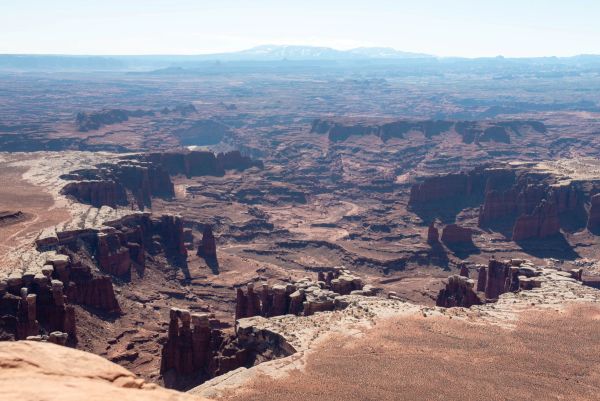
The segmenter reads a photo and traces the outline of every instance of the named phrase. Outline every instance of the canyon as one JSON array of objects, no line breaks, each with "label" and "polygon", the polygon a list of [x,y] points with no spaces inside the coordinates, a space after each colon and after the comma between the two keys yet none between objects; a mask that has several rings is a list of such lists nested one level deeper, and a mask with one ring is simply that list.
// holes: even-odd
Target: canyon
[{"label": "canyon", "polygon": [[[512,78],[474,62],[467,70],[442,63],[425,68],[410,65],[330,66],[315,69],[291,63],[274,73],[251,65],[223,63],[222,70],[64,73],[0,73],[3,105],[0,109],[0,380],[0,398],[36,399],[30,390],[36,382],[57,400],[88,387],[93,400],[112,395],[126,399],[399,399],[457,398],[474,399],[541,398],[594,399],[599,379],[592,373],[600,362],[593,352],[600,296],[600,164],[598,75],[573,65],[569,78],[553,75],[567,66],[506,67]],[[62,383],[51,392],[50,373]],[[570,327],[582,341],[575,341],[563,328]]]}]

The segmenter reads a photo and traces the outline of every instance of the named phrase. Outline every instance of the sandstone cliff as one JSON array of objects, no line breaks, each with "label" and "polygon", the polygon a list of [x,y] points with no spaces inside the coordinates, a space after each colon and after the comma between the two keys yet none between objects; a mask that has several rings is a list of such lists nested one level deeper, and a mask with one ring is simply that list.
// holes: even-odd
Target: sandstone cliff
[{"label": "sandstone cliff", "polygon": [[191,400],[202,401],[204,398],[168,390],[146,383],[127,370],[96,355],[48,343],[25,341],[3,343],[0,349],[0,360],[2,364],[0,371],[0,399],[7,400],[34,401],[66,401],[86,399],[92,401],[119,400],[130,401],[178,401]]}]

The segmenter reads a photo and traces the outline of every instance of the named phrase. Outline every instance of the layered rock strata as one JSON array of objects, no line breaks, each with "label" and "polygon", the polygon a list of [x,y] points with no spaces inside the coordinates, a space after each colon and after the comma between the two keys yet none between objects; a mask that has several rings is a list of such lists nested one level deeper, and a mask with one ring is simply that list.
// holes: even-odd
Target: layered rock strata
[{"label": "layered rock strata", "polygon": [[133,155],[114,163],[101,163],[94,168],[77,170],[61,176],[62,179],[71,181],[64,186],[61,192],[65,195],[70,196],[82,203],[89,204],[96,207],[109,206],[113,208],[120,206],[128,206],[142,210],[151,206],[152,197],[158,197],[169,198],[174,196],[174,187],[169,175],[183,174],[189,177],[210,175],[217,176],[223,175],[226,170],[243,170],[253,167],[263,168],[262,162],[243,155],[238,151],[216,154],[205,151],[191,151],[174,153],[156,153]]},{"label": "layered rock strata", "polygon": [[397,120],[379,124],[375,124],[368,121],[337,121],[317,119],[312,122],[311,132],[319,134],[327,134],[330,141],[335,142],[344,141],[353,136],[375,135],[385,141],[394,138],[403,138],[410,132],[418,132],[428,138],[449,132],[454,132],[461,136],[462,142],[468,144],[472,143],[491,142],[510,143],[512,135],[519,135],[530,130],[540,133],[546,132],[546,128],[542,122],[528,120],[514,121],[464,121],[430,120],[413,121],[409,120]]},{"label": "layered rock strata", "polygon": [[541,239],[554,236],[560,233],[560,219],[558,211],[558,205],[554,203],[548,202],[544,198],[531,214],[523,214],[517,218],[514,224],[512,238],[515,242],[529,239]]},{"label": "layered rock strata", "polygon": [[129,206],[141,209],[151,206],[151,197],[174,197],[174,188],[168,173],[161,167],[151,163],[129,160],[111,164],[107,163],[101,164],[92,169],[78,170],[62,176],[61,178],[71,181],[63,187],[61,193],[74,198],[81,203],[89,204],[95,207],[109,206],[114,208],[118,206]]},{"label": "layered rock strata", "polygon": [[165,169],[171,175],[184,175],[188,177],[201,176],[219,176],[225,174],[225,170],[237,170],[241,171],[252,167],[263,168],[263,163],[259,160],[255,160],[247,156],[242,155],[240,151],[232,151],[224,153],[215,154],[208,151],[191,151],[187,152],[173,152],[153,153],[137,156],[142,160],[158,165]]},{"label": "layered rock strata", "polygon": [[[483,227],[497,227],[503,229],[516,241],[547,238],[560,234],[562,229],[572,230],[586,226],[584,221],[580,223],[582,216],[586,216],[588,228],[593,232],[597,224],[600,206],[595,207],[594,202],[600,204],[600,198],[593,199],[592,194],[597,191],[595,183],[568,179],[546,171],[541,171],[533,164],[484,165],[467,172],[428,177],[411,187],[408,207],[416,211],[425,210],[441,217],[442,211],[448,209],[448,203],[459,209],[479,204],[478,226]],[[591,205],[586,213],[587,203]]]},{"label": "layered rock strata", "polygon": [[134,213],[117,220],[106,222],[102,228],[58,232],[55,236],[45,237],[37,241],[37,246],[40,251],[56,250],[63,246],[76,251],[80,248],[82,243],[86,245],[101,271],[118,277],[129,278],[132,266],[144,267],[146,252],[154,254],[163,252],[170,256],[178,257],[184,259],[187,255],[184,236],[183,220],[177,216],[165,215],[158,217],[154,217],[149,213]]}]

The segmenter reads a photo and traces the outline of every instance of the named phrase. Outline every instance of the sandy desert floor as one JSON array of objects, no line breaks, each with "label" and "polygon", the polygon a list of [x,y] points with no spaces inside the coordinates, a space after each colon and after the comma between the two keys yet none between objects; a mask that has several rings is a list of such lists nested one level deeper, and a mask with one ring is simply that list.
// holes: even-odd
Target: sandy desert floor
[{"label": "sandy desert floor", "polygon": [[313,400],[568,400],[598,400],[600,388],[600,350],[596,344],[600,327],[600,307],[596,305],[572,306],[562,311],[533,309],[523,314],[513,330],[489,325],[477,325],[446,317],[422,317],[400,318],[383,321],[360,338],[332,338],[312,353],[304,371],[294,371],[284,379],[258,378],[243,391],[222,398],[228,400],[260,401]]}]

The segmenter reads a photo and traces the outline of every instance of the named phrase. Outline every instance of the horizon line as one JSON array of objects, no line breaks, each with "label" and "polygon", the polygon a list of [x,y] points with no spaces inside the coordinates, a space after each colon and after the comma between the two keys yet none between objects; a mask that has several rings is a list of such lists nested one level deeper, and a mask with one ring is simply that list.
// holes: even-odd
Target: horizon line
[{"label": "horizon line", "polygon": [[[204,57],[224,55],[230,55],[269,46],[278,47],[317,48],[332,50],[344,53],[359,49],[387,49],[402,53],[415,55],[406,59],[426,58],[445,59],[491,59],[495,58],[514,59],[531,59],[554,58],[572,58],[586,56],[600,56],[600,53],[579,53],[568,55],[544,55],[506,56],[502,54],[494,55],[465,56],[455,55],[448,55],[442,56],[419,51],[409,51],[401,50],[388,46],[360,46],[347,49],[342,49],[329,46],[299,45],[279,45],[266,43],[238,50],[216,52],[196,53],[94,53],[90,53],[32,52],[15,53],[15,52],[0,52],[0,56],[50,56],[73,57]],[[392,57],[373,57],[370,59],[395,59]],[[291,61],[300,61],[309,59],[295,59]],[[335,60],[334,57],[329,60]]]}]

